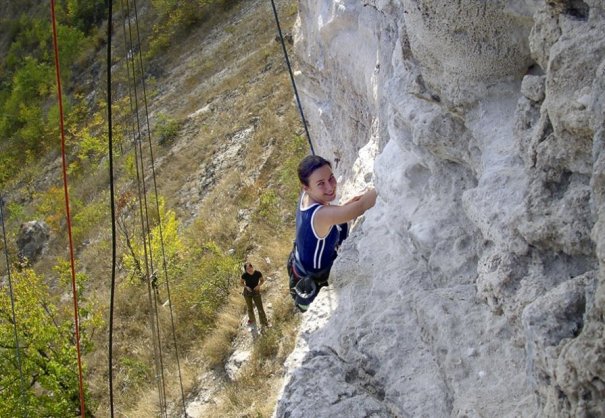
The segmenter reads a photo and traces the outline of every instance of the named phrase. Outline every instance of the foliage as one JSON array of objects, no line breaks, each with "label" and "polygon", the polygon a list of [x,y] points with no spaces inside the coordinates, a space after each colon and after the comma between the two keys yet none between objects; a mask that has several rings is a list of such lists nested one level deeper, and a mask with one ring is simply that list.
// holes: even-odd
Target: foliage
[{"label": "foliage", "polygon": [[232,7],[241,0],[195,0],[184,2],[177,0],[152,0],[151,2],[155,10],[159,16],[159,22],[153,28],[153,32],[148,53],[148,58],[154,57],[167,48],[175,38],[185,33],[194,25]]},{"label": "foliage", "polygon": [[106,16],[106,9],[105,0],[67,0],[67,13],[76,27],[80,30],[86,33],[90,33],[91,29],[100,24]]},{"label": "foliage", "polygon": [[101,109],[87,116],[90,111],[81,101],[71,113],[66,124],[71,135],[67,138],[70,145],[74,145],[75,150],[75,154],[71,159],[69,170],[69,174],[75,174],[91,168],[95,168],[100,161],[108,154],[108,138],[106,132],[105,120],[104,116],[106,111],[105,103],[101,104]]},{"label": "foliage", "polygon": [[19,163],[15,157],[7,152],[2,152],[0,155],[0,185],[6,184],[15,174],[18,171]]},{"label": "foliage", "polygon": [[207,331],[213,324],[219,307],[223,305],[229,296],[229,292],[239,276],[241,262],[235,256],[224,251],[216,242],[211,241],[203,244],[198,248],[191,249],[190,257],[191,263],[188,269],[179,281],[175,295],[176,302],[180,307],[180,311],[190,313],[192,317],[189,325],[201,332]]},{"label": "foliage", "polygon": [[79,161],[84,162],[90,160],[97,160],[107,155],[108,148],[106,138],[104,135],[92,135],[89,128],[85,126],[82,130],[80,137],[80,145],[78,155]]},{"label": "foliage", "polygon": [[25,211],[23,205],[13,201],[11,201],[6,203],[5,215],[8,214],[8,218],[15,224],[20,224],[24,222],[25,218]]},{"label": "foliage", "polygon": [[[146,275],[144,266],[147,260],[153,260],[158,279],[158,287],[164,283],[164,268],[170,278],[180,272],[179,262],[183,256],[185,248],[178,234],[179,223],[174,212],[170,210],[166,210],[164,200],[160,199],[159,206],[161,222],[152,227],[150,233],[145,238],[146,242],[142,242],[136,236],[134,226],[128,226],[126,219],[122,217],[120,229],[129,251],[123,255],[124,268],[128,271],[132,283],[136,283],[135,278],[142,280]],[[131,213],[137,203],[131,197],[128,202],[124,203],[124,208],[128,207]],[[122,211],[122,216],[127,212]],[[164,257],[166,262],[163,266]]]},{"label": "foliage", "polygon": [[[87,292],[87,286],[90,281],[90,277],[85,273],[77,270],[77,263],[75,266],[76,270],[75,277],[78,302],[81,345],[87,351],[92,350],[93,346],[91,338],[95,331],[104,325],[103,314],[94,301]],[[66,289],[70,289],[70,294],[72,294],[72,278],[70,261],[65,259],[60,259],[53,269],[59,276],[61,288]],[[70,304],[61,304],[58,312],[64,317],[68,317],[73,316],[73,306]]]},{"label": "foliage", "polygon": [[136,158],[134,153],[131,153],[126,156],[124,163],[124,166],[125,172],[128,176],[128,177],[132,179],[136,179],[137,171],[137,165]]},{"label": "foliage", "polygon": [[6,58],[6,66],[10,72],[14,71],[20,67],[24,58],[29,58],[37,61],[49,63],[52,63],[51,48],[52,43],[51,36],[50,20],[31,17],[24,13],[12,23],[13,40],[8,50]]},{"label": "foliage", "polygon": [[[28,158],[37,158],[56,140],[59,123],[56,94],[56,80],[51,26],[48,18],[37,18],[23,13],[18,19],[12,22],[10,30],[13,35],[3,65],[0,65],[0,144],[2,148],[2,168],[0,168],[0,184],[3,184],[19,172]],[[59,42],[59,54],[64,96],[65,113],[69,113],[70,103],[68,91],[72,65],[86,48],[87,41],[82,31],[65,23],[57,22],[57,35]]]},{"label": "foliage", "polygon": [[12,78],[12,89],[10,94],[2,105],[2,115],[0,119],[0,137],[7,138],[16,150],[32,150],[36,152],[42,151],[45,143],[45,129],[46,121],[42,112],[43,108],[41,98],[46,98],[50,93],[52,85],[52,68],[47,64],[41,63],[30,57],[26,57],[21,68],[17,70]]},{"label": "foliage", "polygon": [[[128,129],[125,123],[120,123],[121,120],[125,120],[132,113],[130,109],[129,100],[126,96],[124,98],[115,100],[112,104],[112,114],[115,119],[115,122],[113,127],[112,138],[114,153],[122,153],[123,149],[122,149],[128,136]],[[102,115],[105,116],[107,112],[105,101],[102,106]],[[105,120],[103,120],[104,124]]]},{"label": "foliage", "polygon": [[70,85],[68,82],[70,78],[72,65],[76,62],[82,51],[91,46],[90,41],[86,39],[84,33],[79,29],[61,24],[57,24],[57,35],[60,64],[60,70],[62,78],[62,82],[66,87]]},{"label": "foliage", "polygon": [[[166,210],[164,201],[160,199],[161,232],[159,224],[153,228],[151,234],[151,251],[156,254],[156,268],[165,272],[169,278],[179,275],[181,270],[180,263],[185,253],[185,247],[178,232],[179,228],[179,223],[176,217],[176,213],[171,210]],[[159,286],[164,283],[165,276],[159,280]]]},{"label": "foliage", "polygon": [[257,215],[257,220],[271,225],[275,225],[279,220],[279,216],[278,197],[276,192],[272,189],[267,189],[262,192],[259,200],[260,200],[256,215]]},{"label": "foliage", "polygon": [[[2,388],[3,400],[0,404],[0,416],[53,416],[74,416],[79,407],[79,391],[77,359],[73,335],[73,319],[61,316],[57,306],[49,300],[49,290],[42,280],[31,270],[15,271],[12,276],[13,292],[15,297],[15,318],[20,350],[17,356],[10,298],[6,292],[0,293],[0,349],[4,352],[0,359],[2,374],[0,374],[0,388]],[[24,386],[21,381],[17,358],[20,358]]]},{"label": "foliage", "polygon": [[52,186],[45,192],[37,194],[39,202],[37,208],[37,212],[41,215],[52,230],[58,231],[62,224],[62,222],[65,218],[65,202],[64,187],[58,187]]},{"label": "foliage", "polygon": [[119,367],[122,385],[126,385],[135,388],[149,381],[153,378],[152,368],[145,362],[128,356],[121,356],[119,359]]},{"label": "foliage", "polygon": [[107,200],[99,197],[96,201],[80,207],[78,211],[74,212],[72,229],[73,237],[76,246],[81,245],[84,240],[91,235],[91,231],[93,231],[102,224],[103,220],[109,219],[109,206]]},{"label": "foliage", "polygon": [[[147,256],[154,259],[154,268],[157,272],[157,288],[161,295],[164,290],[166,277],[170,280],[171,292],[171,299],[180,317],[178,334],[189,335],[203,333],[212,327],[218,308],[225,303],[239,273],[240,260],[233,255],[226,252],[216,243],[211,241],[203,243],[198,247],[192,246],[186,248],[179,234],[179,223],[174,212],[166,209],[163,200],[160,200],[160,209],[163,243],[160,239],[160,224],[153,226],[147,240]],[[129,275],[131,285],[136,285],[146,278],[145,259],[145,247],[137,233],[136,222],[138,204],[132,195],[126,195],[118,199],[118,225],[127,250],[122,258],[123,265]],[[162,266],[164,255],[166,259],[166,275]]]},{"label": "foliage", "polygon": [[154,130],[154,135],[157,139],[160,145],[166,145],[173,141],[176,137],[180,128],[180,123],[174,119],[162,113],[158,115],[156,124]]},{"label": "foliage", "polygon": [[[99,198],[97,201],[85,204],[79,199],[70,193],[70,213],[72,217],[72,231],[74,240],[76,245],[80,245],[85,238],[94,228],[98,227],[103,219],[107,219],[109,207],[105,199]],[[36,209],[39,216],[41,216],[53,231],[57,232],[65,225],[66,219],[65,196],[63,187],[52,186],[46,192],[38,193],[37,196],[39,202]]]}]

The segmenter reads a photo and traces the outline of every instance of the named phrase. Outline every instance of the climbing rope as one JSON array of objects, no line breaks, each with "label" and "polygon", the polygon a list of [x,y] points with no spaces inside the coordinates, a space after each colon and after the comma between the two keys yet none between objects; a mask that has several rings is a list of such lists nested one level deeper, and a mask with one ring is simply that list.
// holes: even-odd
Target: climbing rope
[{"label": "climbing rope", "polygon": [[63,109],[61,81],[58,44],[55,11],[55,1],[51,0],[51,14],[56,77],[59,111],[61,143],[62,165],[64,189],[66,214],[68,231],[70,260],[71,280],[72,285],[74,316],[74,321],[79,379],[80,412],[82,417],[85,417],[85,406],[80,344],[78,309],[78,302],[76,281],[73,240],[72,235],[71,220],[67,174],[67,167],[65,147],[65,139]]},{"label": "climbing rope", "polygon": [[[134,50],[134,46],[130,13],[130,3],[125,0],[125,9],[123,1],[123,11],[127,10],[123,21],[128,23],[128,36],[126,36],[126,25],[124,29],[126,53],[126,65],[128,73],[131,114],[135,116],[132,126],[132,132],[134,143],[136,178],[141,226],[145,265],[145,274],[148,293],[149,315],[149,321],[152,334],[156,377],[160,406],[163,415],[167,416],[166,407],[165,386],[161,348],[161,342],[157,307],[151,286],[152,275],[154,271],[152,258],[148,208],[146,196],[147,192],[144,174],[143,150],[141,144],[141,124],[139,116],[137,81],[137,73],[133,55],[127,52]],[[130,85],[134,86],[132,92],[130,89]]]},{"label": "climbing rope", "polygon": [[27,417],[27,412],[25,408],[27,404],[25,395],[26,391],[26,387],[22,368],[20,344],[17,329],[17,323],[15,311],[15,303],[11,275],[10,264],[4,218],[4,200],[0,195],[0,218],[2,229],[4,248],[4,252],[6,260],[7,272],[12,313],[12,320],[14,332],[16,357],[17,363],[21,384],[21,393],[23,412],[24,416]]},{"label": "climbing rope", "polygon": [[[187,416],[185,400],[185,392],[183,388],[183,378],[181,372],[181,365],[179,355],[179,351],[176,336],[176,328],[174,320],[174,313],[172,307],[172,301],[170,293],[170,281],[168,277],[168,264],[166,261],[166,252],[164,242],[164,232],[162,224],[162,214],[160,210],[159,196],[155,168],[155,160],[153,154],[153,144],[151,140],[151,125],[149,122],[149,107],[147,101],[147,89],[145,81],[143,61],[141,50],[143,48],[139,48],[138,59],[139,57],[139,66],[141,70],[141,85],[143,89],[143,100],[145,115],[145,120],[147,127],[147,142],[149,145],[149,154],[151,165],[151,171],[153,183],[153,189],[155,197],[155,207],[158,217],[158,226],[160,234],[160,247],[162,254],[162,268],[164,275],[164,282],[166,286],[166,296],[168,299],[168,306],[170,313],[170,319],[172,331],[172,338],[174,346],[175,356],[179,378],[179,383],[181,394],[181,399],[184,415]],[[140,47],[141,44],[141,34],[139,28],[139,18],[136,0],[133,0],[134,8],[134,19],[137,36],[137,42]]]},{"label": "climbing rope", "polygon": [[[167,266],[164,239],[164,235],[160,209],[159,202],[159,195],[157,185],[157,180],[151,133],[151,127],[149,119],[149,113],[143,62],[142,55],[142,48],[138,47],[138,55],[139,67],[141,74],[141,82],[143,93],[142,97],[143,99],[145,120],[147,129],[147,135],[150,159],[150,166],[152,174],[153,187],[155,198],[156,211],[158,215],[158,223],[161,253],[162,253],[162,268],[164,276],[171,322],[172,333],[178,372],[182,404],[184,411],[186,415],[186,408],[178,347],[176,337],[174,314],[172,305]],[[134,12],[134,18],[137,40],[137,44],[141,46],[140,30],[139,25],[138,12],[136,0],[133,0]]]},{"label": "climbing rope", "polygon": [[287,51],[278,16],[277,10],[275,5],[274,0],[271,0],[274,15],[278,32],[284,55],[296,99],[299,111],[305,131],[312,155],[316,155],[314,149],[308,129],[306,120],[304,115],[302,106],[296,85],[293,73]]},{"label": "climbing rope", "polygon": [[110,413],[112,418],[114,417],[113,378],[113,335],[114,313],[115,293],[117,248],[116,229],[115,194],[113,158],[113,140],[112,105],[112,92],[111,65],[112,23],[112,0],[107,0],[107,60],[106,64],[107,80],[107,113],[108,135],[108,148],[109,172],[111,223],[112,249],[111,270],[110,306],[109,319],[109,329],[108,342],[109,346],[108,359],[108,365],[109,377],[108,375]]},{"label": "climbing rope", "polygon": [[[164,238],[164,234],[159,203],[159,196],[156,177],[155,164],[151,134],[151,127],[149,119],[149,113],[146,89],[146,85],[141,48],[139,46],[138,53],[139,66],[141,73],[141,81],[143,92],[143,97],[144,111],[147,129],[147,135],[150,157],[151,168],[156,209],[158,216],[158,225],[160,237],[160,243],[162,259],[162,268],[164,276],[171,322],[171,327],[179,380],[182,405],[185,416],[187,416],[185,398],[180,363],[179,353],[176,336],[176,329],[172,304],[167,265]],[[141,46],[140,30],[138,20],[138,10],[136,4],[136,0],[133,1],[135,16],[135,23],[138,45]]]}]

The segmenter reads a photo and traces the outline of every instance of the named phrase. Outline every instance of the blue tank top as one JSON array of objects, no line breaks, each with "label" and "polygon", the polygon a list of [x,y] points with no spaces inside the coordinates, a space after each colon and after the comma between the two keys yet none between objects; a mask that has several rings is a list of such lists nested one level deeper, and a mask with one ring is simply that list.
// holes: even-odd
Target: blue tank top
[{"label": "blue tank top", "polygon": [[296,256],[297,260],[308,273],[329,269],[336,257],[336,247],[339,237],[339,230],[334,226],[331,227],[327,235],[323,238],[319,238],[315,232],[313,226],[314,214],[323,206],[317,203],[313,204],[306,208],[302,208],[304,193],[300,197],[296,213]]}]

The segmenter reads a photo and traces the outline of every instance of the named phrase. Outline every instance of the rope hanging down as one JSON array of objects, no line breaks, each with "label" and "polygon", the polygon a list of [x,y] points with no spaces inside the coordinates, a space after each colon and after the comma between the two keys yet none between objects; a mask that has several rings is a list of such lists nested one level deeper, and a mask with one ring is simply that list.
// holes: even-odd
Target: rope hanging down
[{"label": "rope hanging down", "polygon": [[17,329],[17,324],[15,310],[15,304],[12,283],[10,265],[4,219],[4,200],[0,195],[0,220],[2,227],[2,231],[4,247],[4,252],[6,260],[7,272],[12,314],[12,320],[14,332],[16,357],[17,363],[21,384],[21,392],[22,404],[24,416],[28,416],[25,407],[27,403],[25,397],[26,387],[22,367],[20,346]]},{"label": "rope hanging down", "polygon": [[62,162],[65,202],[68,231],[70,260],[74,315],[74,323],[76,343],[79,383],[80,411],[82,417],[85,417],[85,407],[80,342],[78,308],[78,303],[75,268],[73,239],[72,236],[71,219],[67,175],[67,168],[65,146],[65,139],[63,109],[61,81],[57,32],[55,10],[55,1],[51,0],[51,14],[56,75],[60,125]]},{"label": "rope hanging down", "polygon": [[314,149],[308,129],[307,124],[296,85],[293,73],[287,51],[284,39],[279,21],[277,10],[275,5],[274,0],[271,0],[274,15],[285,59],[288,69],[291,81],[297,102],[298,107],[301,117],[307,138],[310,148],[312,154],[315,155]]},{"label": "rope hanging down", "polygon": [[[179,379],[181,398],[183,410],[186,417],[186,405],[180,363],[179,353],[176,336],[176,329],[168,275],[164,238],[164,234],[159,203],[159,197],[155,167],[155,163],[152,143],[148,104],[146,90],[145,74],[142,56],[142,51],[139,46],[138,53],[139,66],[141,73],[141,81],[143,92],[143,98],[145,117],[147,128],[147,135],[150,158],[156,209],[158,216],[158,224],[160,239],[160,243],[162,258],[162,268],[164,275],[166,289],[171,322],[172,334]],[[141,46],[140,33],[138,19],[138,10],[136,4],[136,0],[133,0],[135,16],[135,23],[138,45]]]},{"label": "rope hanging down", "polygon": [[[163,364],[157,306],[151,285],[152,275],[154,271],[153,260],[151,249],[146,182],[145,184],[143,153],[141,142],[141,123],[139,115],[136,62],[133,55],[127,51],[134,51],[134,45],[130,12],[130,2],[126,0],[126,9],[122,2],[123,10],[127,11],[123,22],[128,22],[128,36],[126,36],[126,26],[124,26],[124,44],[126,48],[126,66],[128,73],[129,85],[130,107],[131,113],[135,116],[131,127],[134,144],[137,189],[139,206],[139,218],[141,222],[141,238],[143,243],[145,275],[148,293],[149,317],[149,322],[152,334],[153,349],[160,408],[162,416],[167,416]],[[132,84],[134,92],[134,99],[130,88]]]},{"label": "rope hanging down", "polygon": [[108,338],[109,350],[108,354],[109,388],[110,417],[114,418],[113,379],[113,332],[116,271],[116,250],[117,246],[116,229],[115,194],[113,159],[112,113],[111,66],[112,17],[112,0],[107,0],[108,17],[107,32],[107,107],[109,170],[110,196],[111,224],[112,246],[111,273],[110,305],[109,320],[109,333]]},{"label": "rope hanging down", "polygon": [[[150,285],[151,280],[156,280],[151,243],[151,232],[148,213],[147,196],[147,187],[145,182],[141,127],[141,122],[139,118],[139,99],[137,75],[140,74],[140,82],[142,86],[142,96],[143,100],[151,166],[156,209],[159,218],[158,224],[164,274],[172,329],[172,334],[178,371],[182,404],[183,410],[186,416],[186,408],[184,391],[180,366],[179,352],[176,337],[176,330],[168,276],[164,241],[164,237],[158,193],[148,108],[145,79],[145,73],[143,64],[137,6],[135,0],[133,0],[134,17],[130,20],[130,6],[126,0],[126,8],[122,5],[122,10],[126,9],[128,17],[123,16],[123,20],[128,22],[129,39],[126,38],[126,28],[124,24],[125,46],[129,45],[125,52],[129,83],[129,92],[131,107],[131,113],[135,114],[136,126],[133,121],[132,132],[135,142],[135,160],[137,164],[137,182],[139,189],[139,206],[144,242],[146,275],[148,279],[148,292],[150,307],[150,313],[155,312],[155,317],[150,318],[151,326],[154,336],[154,347],[158,380],[158,389],[160,396],[160,406],[164,414],[167,405],[165,383],[163,372],[163,361],[157,298],[153,297]],[[133,39],[131,22],[134,18],[138,48],[135,48]],[[127,52],[138,50],[138,64],[135,60],[134,54]],[[131,84],[134,91],[134,101],[132,97]],[[154,293],[158,291],[154,283]]]}]

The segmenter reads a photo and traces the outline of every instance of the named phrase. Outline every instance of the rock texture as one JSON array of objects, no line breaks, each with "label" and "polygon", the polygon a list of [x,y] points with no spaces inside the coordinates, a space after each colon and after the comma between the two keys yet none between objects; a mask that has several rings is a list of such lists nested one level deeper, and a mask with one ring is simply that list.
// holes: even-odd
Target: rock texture
[{"label": "rock texture", "polygon": [[19,257],[27,259],[28,262],[35,263],[45,251],[50,237],[50,231],[48,226],[42,221],[31,221],[22,224],[17,237],[16,242],[19,253]]},{"label": "rock texture", "polygon": [[449,1],[443,0],[299,0],[299,17],[295,39],[299,87],[317,152],[335,162],[343,199],[371,183],[379,190],[379,202],[355,227],[332,271],[331,288],[322,292],[306,316],[275,413],[276,417],[496,417],[542,416],[555,417],[605,416],[605,5],[601,0]]}]

